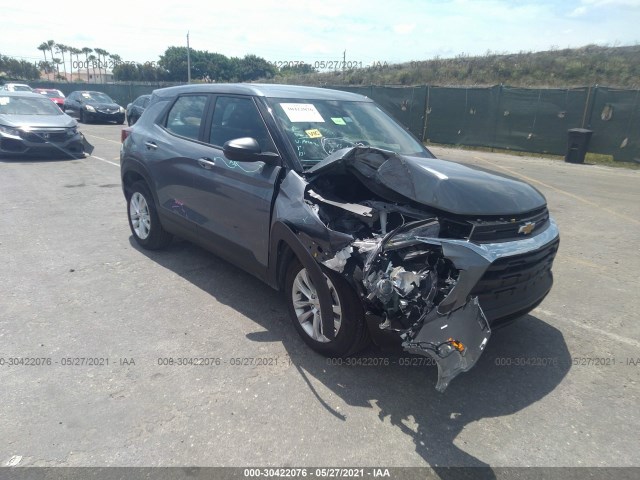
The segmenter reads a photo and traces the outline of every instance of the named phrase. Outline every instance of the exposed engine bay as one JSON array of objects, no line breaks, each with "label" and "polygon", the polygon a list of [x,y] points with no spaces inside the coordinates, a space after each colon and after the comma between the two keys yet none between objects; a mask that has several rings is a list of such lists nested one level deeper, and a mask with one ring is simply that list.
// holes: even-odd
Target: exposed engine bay
[{"label": "exposed engine bay", "polygon": [[[476,362],[490,338],[491,331],[477,298],[470,295],[471,290],[490,263],[463,240],[442,238],[442,223],[437,213],[382,185],[373,183],[357,170],[343,164],[316,174],[312,170],[304,196],[307,205],[328,230],[353,236],[353,241],[326,259],[318,258],[324,266],[343,274],[357,291],[364,304],[367,318],[375,320],[381,330],[396,332],[401,339],[403,348],[408,352],[432,357],[438,366],[437,390],[444,391],[455,375],[470,369]],[[351,149],[367,159],[373,159],[371,167],[376,168],[386,161],[385,153],[371,149]]]},{"label": "exposed engine bay", "polygon": [[[330,294],[320,266],[340,273],[359,296],[370,331],[387,333],[400,341],[405,351],[433,358],[438,366],[437,390],[444,391],[455,376],[474,366],[492,336],[489,319],[500,320],[524,315],[542,301],[553,283],[551,268],[559,243],[558,228],[549,216],[544,196],[531,186],[512,178],[437,159],[406,156],[375,148],[358,146],[337,151],[301,175],[290,171],[283,179],[274,206],[274,238],[282,238],[295,247],[297,256],[307,270],[318,290],[322,330],[328,340],[335,339]],[[279,221],[287,228],[278,228]]]}]

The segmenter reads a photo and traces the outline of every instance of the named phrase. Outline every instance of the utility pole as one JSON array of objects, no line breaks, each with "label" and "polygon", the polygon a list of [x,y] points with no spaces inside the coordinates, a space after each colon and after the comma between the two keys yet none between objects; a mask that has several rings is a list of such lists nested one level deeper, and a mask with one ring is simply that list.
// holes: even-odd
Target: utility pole
[{"label": "utility pole", "polygon": [[343,53],[343,68],[342,66],[343,74],[343,82],[345,79],[345,75],[346,57],[346,48]]},{"label": "utility pole", "polygon": [[188,82],[190,85],[191,81],[191,68],[190,55],[189,36],[189,31],[187,34],[187,58],[188,78]]}]

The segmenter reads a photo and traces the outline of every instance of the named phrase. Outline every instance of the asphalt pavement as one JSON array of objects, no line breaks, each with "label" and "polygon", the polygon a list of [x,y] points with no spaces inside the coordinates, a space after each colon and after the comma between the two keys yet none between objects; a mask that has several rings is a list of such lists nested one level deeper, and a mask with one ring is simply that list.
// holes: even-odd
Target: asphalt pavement
[{"label": "asphalt pavement", "polygon": [[[308,349],[292,328],[281,295],[240,269],[189,243],[178,241],[162,252],[140,250],[131,238],[119,176],[120,125],[81,125],[81,129],[95,148],[93,155],[81,160],[0,160],[0,168],[0,364],[0,465],[37,466],[330,466],[639,466],[640,296],[640,171],[568,164],[555,160],[436,147],[438,156],[525,179],[544,193],[561,231],[561,247],[554,266],[555,286],[541,306],[513,325],[495,332],[483,356],[472,370],[457,377],[443,394],[435,392],[436,367],[411,362],[401,352],[368,350],[357,365],[334,365]],[[24,364],[8,365],[13,357]]]}]

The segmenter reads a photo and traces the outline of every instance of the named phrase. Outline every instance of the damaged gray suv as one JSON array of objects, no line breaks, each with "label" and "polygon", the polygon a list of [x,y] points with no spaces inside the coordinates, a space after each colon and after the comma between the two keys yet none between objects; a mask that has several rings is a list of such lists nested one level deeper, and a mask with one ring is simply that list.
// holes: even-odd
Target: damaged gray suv
[{"label": "damaged gray suv", "polygon": [[147,250],[167,246],[174,235],[195,242],[284,292],[293,326],[312,349],[330,357],[355,354],[372,340],[378,344],[397,342],[408,352],[432,357],[439,367],[437,389],[443,391],[452,379],[475,364],[490,338],[492,328],[528,313],[544,299],[553,283],[551,268],[559,243],[559,234],[542,194],[525,182],[437,158],[371,100],[363,96],[326,89],[279,85],[219,84],[172,87],[154,91],[147,109],[134,127],[124,129],[121,156],[121,176],[131,231],[136,242]]}]

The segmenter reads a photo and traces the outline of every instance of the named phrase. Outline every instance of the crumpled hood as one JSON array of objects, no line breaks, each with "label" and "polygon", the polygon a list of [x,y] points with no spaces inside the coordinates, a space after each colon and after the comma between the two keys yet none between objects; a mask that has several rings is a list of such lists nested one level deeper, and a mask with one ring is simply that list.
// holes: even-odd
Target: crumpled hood
[{"label": "crumpled hood", "polygon": [[70,128],[77,125],[77,121],[71,117],[65,114],[59,115],[8,115],[0,114],[0,124],[3,125],[16,128],[26,127],[37,128]]},{"label": "crumpled hood", "polygon": [[546,200],[538,190],[524,182],[511,177],[445,160],[398,155],[392,152],[368,147],[356,147],[337,151],[315,166],[306,173],[311,180],[325,173],[347,171],[353,174],[373,192],[393,202],[401,201],[399,196],[436,209],[454,214],[487,216],[500,215],[518,215],[546,206]]}]

